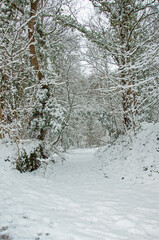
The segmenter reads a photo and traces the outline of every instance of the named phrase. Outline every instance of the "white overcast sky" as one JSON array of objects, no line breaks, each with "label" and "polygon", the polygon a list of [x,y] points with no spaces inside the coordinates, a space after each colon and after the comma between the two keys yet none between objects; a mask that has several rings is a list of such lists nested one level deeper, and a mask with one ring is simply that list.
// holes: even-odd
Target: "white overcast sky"
[{"label": "white overcast sky", "polygon": [[93,13],[93,7],[90,1],[88,0],[74,0],[76,11],[77,17],[79,22],[84,23],[84,22],[89,20],[90,17]]}]

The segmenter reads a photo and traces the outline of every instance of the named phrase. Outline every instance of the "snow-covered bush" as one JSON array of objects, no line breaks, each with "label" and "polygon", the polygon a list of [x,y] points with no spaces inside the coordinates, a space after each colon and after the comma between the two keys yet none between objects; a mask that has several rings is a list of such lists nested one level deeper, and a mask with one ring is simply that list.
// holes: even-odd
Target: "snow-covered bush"
[{"label": "snow-covered bush", "polygon": [[41,155],[40,148],[39,146],[38,148],[34,149],[34,151],[28,154],[24,148],[23,151],[20,155],[16,162],[16,169],[18,170],[22,173],[27,172],[31,172],[39,168],[41,164],[40,157],[41,159]]}]

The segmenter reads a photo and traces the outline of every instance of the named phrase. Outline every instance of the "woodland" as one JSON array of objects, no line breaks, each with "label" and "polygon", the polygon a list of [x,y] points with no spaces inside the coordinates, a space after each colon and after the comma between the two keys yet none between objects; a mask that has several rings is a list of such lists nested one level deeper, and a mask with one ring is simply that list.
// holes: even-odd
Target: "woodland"
[{"label": "woodland", "polygon": [[[159,116],[159,0],[85,0],[79,2],[74,0],[0,0],[0,139],[8,139],[18,146],[19,142],[29,140],[39,142],[38,148],[30,155],[18,151],[18,158],[33,159],[40,155],[42,159],[47,159],[51,151],[59,152],[71,148],[84,148],[102,146],[109,142],[113,142],[121,135],[135,135],[143,122],[159,122]],[[17,167],[23,172],[23,167],[17,162]],[[82,8],[86,2],[85,13],[84,15]],[[38,161],[34,167],[38,168]]]}]

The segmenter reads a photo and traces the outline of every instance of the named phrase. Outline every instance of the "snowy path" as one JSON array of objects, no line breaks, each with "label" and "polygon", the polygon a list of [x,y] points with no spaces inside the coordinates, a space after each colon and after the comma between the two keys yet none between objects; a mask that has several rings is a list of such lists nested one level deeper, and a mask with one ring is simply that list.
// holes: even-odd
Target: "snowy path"
[{"label": "snowy path", "polygon": [[[94,150],[77,150],[66,154],[67,160],[63,165],[56,166],[54,172],[48,177],[44,178],[38,175],[26,174],[21,174],[12,170],[5,170],[9,167],[4,166],[0,171],[0,235],[4,236],[8,234],[15,240],[96,240],[159,240],[159,182],[147,184],[127,183],[122,180],[118,182],[104,178],[102,174],[94,157]],[[0,239],[6,239],[1,236]]]}]

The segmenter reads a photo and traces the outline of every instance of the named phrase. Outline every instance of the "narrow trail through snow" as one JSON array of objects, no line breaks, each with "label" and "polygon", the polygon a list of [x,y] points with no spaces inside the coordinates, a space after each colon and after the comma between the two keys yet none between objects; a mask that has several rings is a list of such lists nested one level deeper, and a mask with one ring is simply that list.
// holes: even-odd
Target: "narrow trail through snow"
[{"label": "narrow trail through snow", "polygon": [[97,160],[94,156],[95,150],[75,150],[66,154],[66,160],[63,165],[56,165],[53,172],[44,177],[38,175],[26,174],[21,174],[12,170],[8,171],[3,168],[0,171],[1,176],[0,189],[0,234],[9,234],[15,240],[159,240],[159,217],[158,188],[157,183],[153,184],[143,184],[127,183],[122,180],[118,182],[104,178],[104,177],[98,166]]}]

